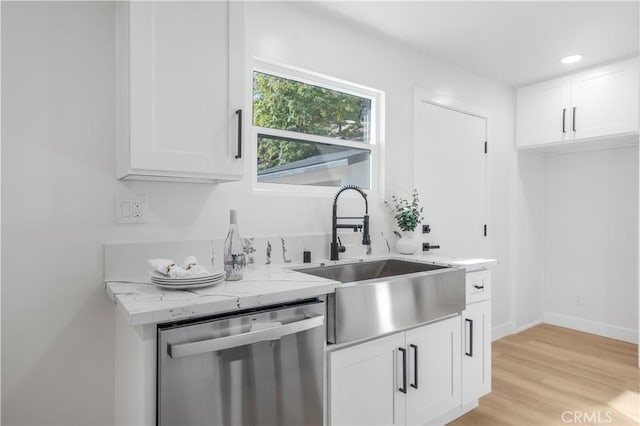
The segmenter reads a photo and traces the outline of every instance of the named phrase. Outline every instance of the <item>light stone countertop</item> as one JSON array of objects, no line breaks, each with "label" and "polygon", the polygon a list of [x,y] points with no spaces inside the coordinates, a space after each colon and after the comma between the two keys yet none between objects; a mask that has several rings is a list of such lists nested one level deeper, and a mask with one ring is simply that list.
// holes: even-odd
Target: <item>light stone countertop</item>
[{"label": "light stone countertop", "polygon": [[149,277],[136,277],[115,281],[107,281],[105,285],[107,293],[130,326],[160,323],[202,316],[236,311],[248,308],[271,305],[279,303],[305,299],[333,293],[339,282],[293,271],[292,268],[300,268],[341,263],[346,263],[387,258],[393,258],[472,270],[486,267],[496,263],[496,259],[460,259],[442,255],[432,254],[405,255],[391,254],[392,255],[345,258],[340,261],[327,261],[308,264],[294,264],[250,265],[246,268],[244,280],[238,281],[227,281],[205,288],[189,290],[166,290],[150,284]]},{"label": "light stone countertop", "polygon": [[393,254],[386,257],[391,257],[405,260],[429,263],[442,266],[463,268],[469,271],[490,267],[499,263],[497,259],[487,258],[462,258],[449,256],[445,254],[423,253],[412,255]]},{"label": "light stone countertop", "polygon": [[128,324],[132,326],[172,321],[206,315],[237,311],[242,309],[310,298],[332,293],[339,282],[296,272],[289,268],[303,265],[251,265],[247,267],[244,279],[239,281],[224,281],[210,287],[188,290],[179,290],[163,289],[150,284],[149,277],[140,277],[119,281],[109,281],[105,284],[107,293],[115,303],[118,309],[126,318]]}]

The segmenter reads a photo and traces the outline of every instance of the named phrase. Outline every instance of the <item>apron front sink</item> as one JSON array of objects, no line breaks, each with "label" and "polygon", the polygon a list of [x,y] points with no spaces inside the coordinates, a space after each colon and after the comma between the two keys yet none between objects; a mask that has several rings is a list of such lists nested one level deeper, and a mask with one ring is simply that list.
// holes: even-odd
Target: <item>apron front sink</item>
[{"label": "apron front sink", "polygon": [[465,307],[465,270],[396,259],[385,259],[381,260],[297,269],[298,272],[339,281],[344,284],[336,288],[335,293],[328,296],[327,305],[327,340],[331,343],[343,343],[395,332],[462,312]]}]

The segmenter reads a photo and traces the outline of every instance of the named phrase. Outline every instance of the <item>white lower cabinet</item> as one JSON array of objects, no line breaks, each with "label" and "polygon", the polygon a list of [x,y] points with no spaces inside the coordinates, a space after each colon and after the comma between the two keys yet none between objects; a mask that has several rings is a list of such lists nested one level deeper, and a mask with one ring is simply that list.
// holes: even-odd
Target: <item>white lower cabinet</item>
[{"label": "white lower cabinet", "polygon": [[329,425],[416,425],[423,424],[459,406],[461,402],[461,320],[460,315],[438,322],[347,348],[331,352],[329,356]]},{"label": "white lower cabinet", "polygon": [[399,348],[404,347],[404,333],[398,333],[393,335],[330,353],[330,425],[389,425],[404,424],[404,410],[396,410],[396,406],[402,406],[404,402],[403,394],[398,391],[400,385],[398,369],[402,369]]},{"label": "white lower cabinet", "polygon": [[464,405],[488,394],[491,390],[491,300],[484,300],[467,306],[466,310],[462,314],[462,325],[463,329],[462,340],[462,404]]},{"label": "white lower cabinet", "polygon": [[459,406],[461,401],[461,382],[460,317],[456,317],[405,332],[409,361],[409,388],[406,395],[406,423],[410,425],[421,425]]}]

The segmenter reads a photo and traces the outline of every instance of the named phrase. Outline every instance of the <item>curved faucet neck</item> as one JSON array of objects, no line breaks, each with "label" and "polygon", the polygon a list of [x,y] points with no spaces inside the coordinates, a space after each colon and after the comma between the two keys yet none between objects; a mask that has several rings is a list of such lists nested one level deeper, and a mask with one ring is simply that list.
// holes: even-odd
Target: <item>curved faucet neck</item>
[{"label": "curved faucet neck", "polygon": [[359,187],[355,185],[347,185],[342,187],[341,187],[336,194],[334,198],[334,202],[333,203],[334,207],[338,205],[337,204],[338,199],[342,192],[343,192],[350,189],[355,191],[359,193],[363,197],[365,204],[365,214],[368,214],[368,205],[367,194]]}]

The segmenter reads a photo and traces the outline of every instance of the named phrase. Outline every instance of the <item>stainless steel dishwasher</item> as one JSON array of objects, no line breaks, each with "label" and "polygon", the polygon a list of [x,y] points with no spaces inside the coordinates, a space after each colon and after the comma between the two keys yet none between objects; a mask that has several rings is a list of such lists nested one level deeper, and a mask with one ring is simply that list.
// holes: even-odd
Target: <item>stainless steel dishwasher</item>
[{"label": "stainless steel dishwasher", "polygon": [[325,343],[324,302],[315,300],[241,312],[235,315],[172,323],[158,326],[157,424],[161,426],[216,425],[323,425],[323,347]]}]

